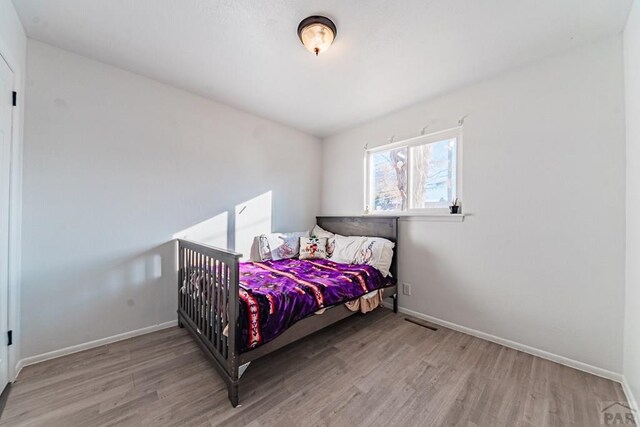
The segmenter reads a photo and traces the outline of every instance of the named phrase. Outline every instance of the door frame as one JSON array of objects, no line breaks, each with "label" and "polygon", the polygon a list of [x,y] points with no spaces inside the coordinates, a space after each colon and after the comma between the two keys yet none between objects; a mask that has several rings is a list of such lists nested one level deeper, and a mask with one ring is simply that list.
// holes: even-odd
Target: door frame
[{"label": "door frame", "polygon": [[20,293],[21,271],[21,228],[22,206],[22,158],[23,152],[24,94],[25,84],[24,71],[26,58],[19,58],[14,55],[6,44],[4,39],[0,37],[0,60],[4,60],[13,73],[14,81],[14,89],[17,93],[17,105],[13,110],[12,119],[10,171],[10,188],[8,270],[8,290],[9,294],[8,307],[8,328],[13,331],[13,344],[8,349],[8,359],[9,381],[13,382],[21,369],[20,358],[21,329],[20,320]]}]

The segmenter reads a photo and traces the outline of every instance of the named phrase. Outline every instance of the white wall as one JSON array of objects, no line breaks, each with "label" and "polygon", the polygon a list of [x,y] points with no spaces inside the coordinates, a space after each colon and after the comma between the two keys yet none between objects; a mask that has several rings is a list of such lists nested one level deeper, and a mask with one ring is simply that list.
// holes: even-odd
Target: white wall
[{"label": "white wall", "polygon": [[464,129],[464,210],[471,215],[462,223],[409,220],[400,223],[399,280],[413,285],[413,297],[401,297],[399,306],[617,373],[622,373],[625,234],[625,154],[622,40],[618,37],[561,55],[556,56],[379,119],[327,139],[324,144],[322,207],[323,214],[362,213],[363,196],[363,145],[380,146],[393,134],[397,140],[415,136],[425,124],[433,131],[454,126],[461,116],[468,114]]},{"label": "white wall", "polygon": [[627,254],[625,340],[624,363],[624,373],[633,395],[637,401],[640,396],[640,3],[635,1],[628,20],[624,35],[625,88],[626,102],[627,180]]},{"label": "white wall", "polygon": [[[23,357],[27,357],[176,319],[177,295],[173,246],[165,243],[181,231],[208,219],[233,246],[235,217],[248,200],[261,196],[243,212],[238,222],[250,224],[245,215],[269,212],[268,206],[272,200],[272,219],[257,215],[256,221],[269,224],[274,231],[308,229],[313,223],[319,204],[321,141],[300,132],[165,85],[29,39],[27,103],[24,158],[23,343]],[[244,240],[234,246],[246,247]]]},{"label": "white wall", "polygon": [[23,131],[24,121],[24,90],[26,62],[27,38],[11,0],[0,0],[0,54],[12,70],[14,75],[14,84],[18,97],[17,106],[14,110],[12,143],[11,176],[11,186],[9,252],[9,326],[14,332],[14,345],[9,348],[9,373],[11,381],[16,377],[16,366],[20,357],[20,280],[21,230],[22,178]]}]

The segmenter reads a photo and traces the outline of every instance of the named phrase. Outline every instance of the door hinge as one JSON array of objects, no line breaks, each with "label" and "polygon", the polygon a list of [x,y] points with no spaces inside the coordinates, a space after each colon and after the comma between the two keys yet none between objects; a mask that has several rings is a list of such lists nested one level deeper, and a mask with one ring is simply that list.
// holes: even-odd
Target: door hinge
[{"label": "door hinge", "polygon": [[8,340],[8,344],[6,345],[11,346],[13,344],[12,333],[14,332],[11,330],[10,329],[7,333]]},{"label": "door hinge", "polygon": [[12,100],[12,102],[14,107],[17,106],[17,92],[13,91]]}]

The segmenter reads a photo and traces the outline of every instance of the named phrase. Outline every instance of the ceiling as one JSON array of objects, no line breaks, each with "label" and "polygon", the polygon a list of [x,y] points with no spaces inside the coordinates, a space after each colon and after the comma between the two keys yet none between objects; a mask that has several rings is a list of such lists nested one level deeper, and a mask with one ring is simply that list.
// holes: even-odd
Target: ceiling
[{"label": "ceiling", "polygon": [[[528,62],[620,32],[623,28],[632,0],[264,0],[14,0],[14,4],[30,37],[181,88],[322,137]],[[337,37],[331,49],[317,57],[305,50],[296,35],[297,24],[311,14],[325,14],[337,24]]]}]

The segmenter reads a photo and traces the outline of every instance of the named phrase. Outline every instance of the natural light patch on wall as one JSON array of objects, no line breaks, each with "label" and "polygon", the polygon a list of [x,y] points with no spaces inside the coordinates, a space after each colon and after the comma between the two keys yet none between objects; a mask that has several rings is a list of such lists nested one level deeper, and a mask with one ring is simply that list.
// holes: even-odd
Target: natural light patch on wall
[{"label": "natural light patch on wall", "polygon": [[264,233],[271,233],[272,227],[272,192],[268,191],[252,199],[235,206],[235,250],[243,255],[243,259],[249,258],[254,237]]},{"label": "natural light patch on wall", "polygon": [[232,214],[226,211],[178,232],[173,235],[173,239],[183,239],[216,247],[236,251],[243,255],[242,260],[249,259],[254,237],[264,233],[270,233],[272,229],[272,190],[236,205]]},{"label": "natural light patch on wall", "polygon": [[215,216],[176,233],[173,236],[174,239],[183,239],[201,243],[225,249],[228,248],[228,213],[225,211]]},{"label": "natural light patch on wall", "polygon": [[106,282],[107,288],[117,292],[124,286],[142,286],[154,280],[159,279],[162,275],[162,259],[160,255],[156,253],[150,252],[141,255],[113,268],[106,277]]}]

